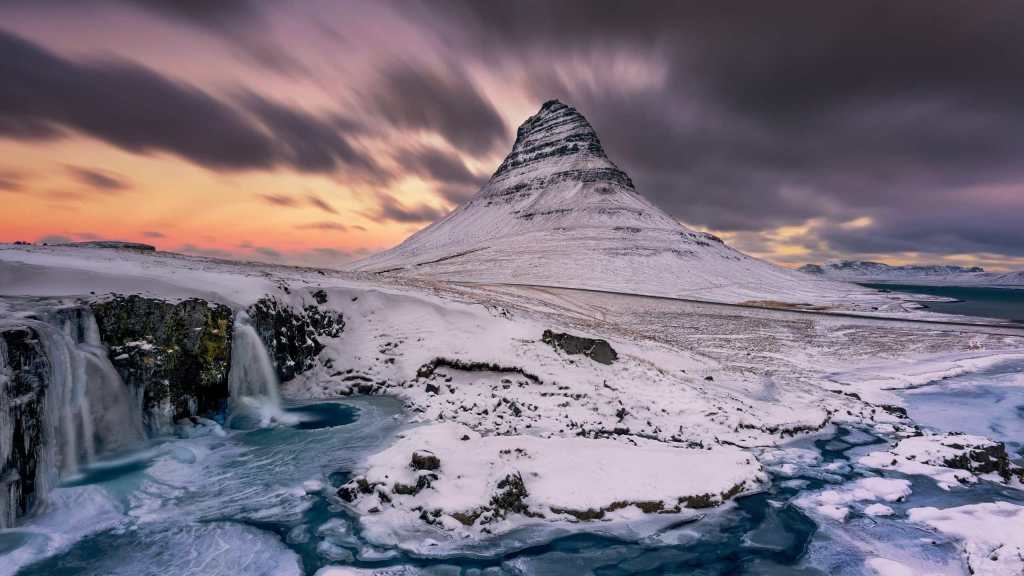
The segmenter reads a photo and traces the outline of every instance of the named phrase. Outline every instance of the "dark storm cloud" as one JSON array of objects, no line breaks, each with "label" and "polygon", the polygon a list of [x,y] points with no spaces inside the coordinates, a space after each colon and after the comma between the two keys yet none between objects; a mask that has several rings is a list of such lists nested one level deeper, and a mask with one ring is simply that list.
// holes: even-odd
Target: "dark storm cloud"
[{"label": "dark storm cloud", "polygon": [[123,61],[74,62],[62,58],[17,37],[0,31],[0,75],[5,85],[0,94],[0,137],[23,139],[54,138],[61,134],[60,128],[76,130],[135,153],[170,152],[198,164],[215,169],[267,169],[283,164],[302,171],[323,172],[342,164],[368,169],[372,163],[354,151],[340,131],[347,124],[336,118],[320,118],[250,94],[242,98],[245,109],[261,123],[256,123],[231,105],[190,86],[172,80],[146,68]]},{"label": "dark storm cloud", "polygon": [[486,177],[477,176],[468,170],[462,160],[454,154],[435,148],[420,148],[403,151],[394,157],[402,170],[417,174],[434,181],[438,184],[437,190],[440,195],[452,203],[459,204],[470,198],[487,181]]},{"label": "dark storm cloud", "polygon": [[89,168],[70,165],[65,167],[76,180],[85,185],[103,192],[119,192],[129,188],[129,185],[122,179],[109,173]]},{"label": "dark storm cloud", "polygon": [[[632,175],[640,191],[686,222],[727,230],[760,230],[822,216],[835,222],[864,215],[874,217],[876,226],[863,230],[836,230],[830,239],[850,250],[866,248],[863,239],[871,235],[874,250],[972,249],[1007,253],[1020,250],[1022,239],[1013,224],[992,214],[1024,214],[1024,192],[968,211],[979,186],[1024,184],[1024,76],[1016,72],[1024,55],[1024,3],[1005,1],[977,4],[949,1],[826,3],[808,0],[764,3],[563,2],[457,3],[431,21],[466,54],[475,54],[494,65],[521,71],[538,103],[555,96],[577,107],[594,125],[611,157]],[[660,81],[636,88],[613,73],[612,58],[618,54],[662,70]],[[584,66],[594,61],[593,81],[582,81],[562,72]]]},{"label": "dark storm cloud", "polygon": [[471,173],[466,167],[463,161],[455,155],[436,148],[424,148],[420,149],[407,151],[398,155],[396,159],[404,170],[423,175],[442,183],[480,186],[487,180]]},{"label": "dark storm cloud", "polygon": [[413,207],[408,207],[392,196],[383,192],[379,197],[379,206],[376,214],[366,215],[372,220],[388,220],[403,223],[428,223],[439,219],[445,215],[444,211],[423,204]]},{"label": "dark storm cloud", "polygon": [[275,41],[261,3],[250,0],[121,0],[152,13],[193,26],[229,43],[237,52],[258,64],[279,73],[294,74],[305,72],[304,66]]},{"label": "dark storm cloud", "polygon": [[468,77],[456,70],[450,69],[442,72],[401,62],[386,69],[376,90],[368,103],[384,120],[400,128],[436,131],[453,145],[476,155],[483,155],[501,145],[507,145],[505,125],[492,104],[482,95]]},{"label": "dark storm cloud", "polygon": [[[59,57],[7,33],[0,32],[0,75],[6,85],[0,96],[0,128],[34,125],[62,126],[80,131],[128,150],[143,153],[156,150],[171,151],[202,165],[221,168],[248,168],[272,165],[275,161],[271,142],[239,114],[227,106],[197,89],[171,81],[150,70],[124,62],[76,63]],[[0,134],[20,138],[25,132],[16,128]]]},{"label": "dark storm cloud", "polygon": [[314,172],[331,172],[340,164],[372,170],[375,166],[371,160],[355,150],[340,131],[341,126],[352,128],[354,125],[342,120],[333,121],[321,119],[305,112],[276,103],[252,93],[247,93],[241,98],[247,110],[256,115],[272,134],[280,157],[287,159],[288,163],[303,171]]}]

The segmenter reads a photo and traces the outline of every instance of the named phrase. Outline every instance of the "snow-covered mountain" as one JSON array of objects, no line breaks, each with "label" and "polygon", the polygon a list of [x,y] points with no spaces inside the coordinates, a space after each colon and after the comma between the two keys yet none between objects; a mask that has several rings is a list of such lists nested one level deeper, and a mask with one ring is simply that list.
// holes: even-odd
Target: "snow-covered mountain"
[{"label": "snow-covered mountain", "polygon": [[986,272],[982,267],[965,267],[950,265],[908,265],[894,266],[879,262],[867,261],[832,261],[822,265],[808,264],[798,269],[802,272],[816,276],[852,282],[903,283],[915,284],[969,286],[986,286],[1012,288],[1024,288],[1024,271],[1006,272]]},{"label": "snow-covered mountain", "polygon": [[577,110],[553,99],[519,127],[514,147],[485,186],[475,196],[441,220],[409,237],[401,245],[353,264],[355,270],[420,276],[450,280],[549,285],[732,302],[755,300],[821,303],[845,302],[856,287],[818,279],[753,258],[725,245],[717,236],[688,229],[639,194],[629,176],[608,158],[593,128]]}]

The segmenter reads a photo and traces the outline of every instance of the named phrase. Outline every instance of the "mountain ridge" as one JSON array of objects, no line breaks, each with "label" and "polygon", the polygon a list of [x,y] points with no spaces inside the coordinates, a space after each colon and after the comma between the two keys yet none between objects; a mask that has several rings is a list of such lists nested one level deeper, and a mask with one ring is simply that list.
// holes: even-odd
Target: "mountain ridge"
[{"label": "mountain ridge", "polygon": [[952,265],[890,265],[882,262],[858,260],[835,260],[820,264],[807,264],[801,267],[799,271],[816,277],[829,278],[842,281],[892,283],[916,283],[961,286],[984,286],[1014,288],[1024,288],[1024,271],[990,272],[979,266],[967,267]]}]

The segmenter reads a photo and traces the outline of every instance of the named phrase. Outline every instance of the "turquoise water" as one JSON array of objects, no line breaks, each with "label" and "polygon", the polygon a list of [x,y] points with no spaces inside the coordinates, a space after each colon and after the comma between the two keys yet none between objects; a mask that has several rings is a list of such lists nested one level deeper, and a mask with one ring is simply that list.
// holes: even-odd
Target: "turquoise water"
[{"label": "turquoise water", "polygon": [[948,506],[998,499],[1024,503],[1024,492],[986,483],[967,490],[941,491],[930,478],[912,478],[914,492],[907,502],[891,503],[898,513],[892,518],[867,517],[855,506],[845,524],[814,517],[796,504],[800,496],[842,486],[872,472],[856,466],[857,456],[885,446],[886,440],[861,429],[838,427],[787,444],[787,450],[816,455],[783,473],[765,460],[774,479],[770,488],[694,518],[653,515],[634,524],[538,525],[478,541],[457,542],[435,533],[437,552],[417,553],[372,541],[333,495],[363,458],[389,444],[404,424],[400,403],[390,398],[353,398],[340,401],[293,404],[286,410],[303,418],[303,424],[245,431],[224,431],[214,426],[199,427],[162,440],[135,455],[96,465],[55,491],[53,509],[17,529],[0,532],[0,574],[38,575],[312,575],[321,567],[342,565],[394,575],[451,575],[468,576],[593,574],[598,576],[691,574],[710,575],[741,574],[863,574],[865,557],[889,553],[927,567],[960,566],[957,545],[903,520],[907,508],[928,505]]},{"label": "turquoise water", "polygon": [[893,284],[861,284],[867,287],[883,290],[957,298],[958,302],[922,302],[931,310],[941,313],[1011,320],[1024,324],[1024,290],[995,288],[943,286],[932,286]]}]

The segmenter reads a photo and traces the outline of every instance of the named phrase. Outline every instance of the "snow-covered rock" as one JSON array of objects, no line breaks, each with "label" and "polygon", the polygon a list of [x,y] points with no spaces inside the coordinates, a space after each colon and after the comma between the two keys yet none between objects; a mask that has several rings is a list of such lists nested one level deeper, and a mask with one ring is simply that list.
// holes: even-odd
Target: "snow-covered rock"
[{"label": "snow-covered rock", "polygon": [[1024,506],[1003,502],[990,502],[943,509],[932,507],[910,509],[908,516],[911,521],[927,525],[944,534],[960,540],[971,572],[976,576],[999,576],[1024,573]]},{"label": "snow-covered rock", "polygon": [[519,127],[513,149],[485,186],[475,196],[441,220],[411,236],[398,246],[352,265],[355,270],[452,280],[561,286],[729,302],[778,301],[794,304],[850,304],[850,293],[869,294],[867,289],[812,277],[753,258],[731,248],[711,234],[689,230],[639,194],[629,176],[607,157],[594,129],[577,110],[558,101],[550,101]]},{"label": "snow-covered rock", "polygon": [[415,427],[391,447],[369,459],[366,472],[341,488],[338,494],[365,515],[411,516],[450,530],[482,530],[498,532],[530,519],[577,521],[622,518],[650,512],[672,512],[716,506],[737,495],[759,489],[767,478],[753,454],[731,446],[716,446],[705,449],[678,448],[642,439],[634,445],[614,441],[579,438],[540,438],[528,436],[482,436],[467,427],[452,423]]},{"label": "snow-covered rock", "polygon": [[859,463],[873,468],[898,471],[907,474],[925,475],[934,478],[944,488],[977,482],[980,476],[1008,483],[1022,474],[1022,470],[1011,462],[1003,444],[980,436],[961,434],[944,434],[942,435],[918,436],[900,440],[896,446],[887,451],[874,452],[860,458]]}]

